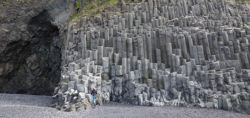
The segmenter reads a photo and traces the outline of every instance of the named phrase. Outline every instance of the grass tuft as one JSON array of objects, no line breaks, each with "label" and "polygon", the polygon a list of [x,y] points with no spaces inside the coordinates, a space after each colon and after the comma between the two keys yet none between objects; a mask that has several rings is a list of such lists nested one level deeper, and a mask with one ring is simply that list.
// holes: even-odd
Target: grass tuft
[{"label": "grass tuft", "polygon": [[225,0],[228,1],[238,3],[245,4],[246,3],[250,3],[250,0]]},{"label": "grass tuft", "polygon": [[80,18],[81,17],[86,17],[84,16],[88,17],[95,16],[99,14],[105,10],[105,9],[116,6],[118,4],[119,0],[94,0],[90,2],[85,5],[83,9],[81,9],[79,13],[76,13],[72,15],[71,20],[76,20]]}]

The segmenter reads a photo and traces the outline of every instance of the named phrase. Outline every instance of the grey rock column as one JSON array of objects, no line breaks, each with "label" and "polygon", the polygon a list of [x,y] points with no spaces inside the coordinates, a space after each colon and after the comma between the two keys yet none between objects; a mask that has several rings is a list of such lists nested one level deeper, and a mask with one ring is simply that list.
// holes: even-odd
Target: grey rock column
[{"label": "grey rock column", "polygon": [[199,57],[197,51],[197,46],[193,46],[191,47],[192,51],[192,52],[194,55],[193,54],[196,64],[200,64],[199,61]]},{"label": "grey rock column", "polygon": [[148,78],[146,79],[150,78],[148,76],[148,66],[149,62],[147,58],[146,60],[145,57],[142,61],[142,72],[143,76],[142,74],[143,78]]},{"label": "grey rock column", "polygon": [[240,53],[241,63],[243,68],[248,69],[250,68],[250,62],[249,64],[248,54],[246,52],[242,52]]},{"label": "grey rock column", "polygon": [[127,58],[127,72],[130,72],[131,70],[131,58]]},{"label": "grey rock column", "polygon": [[192,74],[192,66],[191,62],[186,62],[186,75],[189,76]]},{"label": "grey rock column", "polygon": [[120,57],[118,53],[114,53],[114,64],[118,65],[120,61]]},{"label": "grey rock column", "polygon": [[152,69],[152,84],[153,88],[157,88],[157,70],[156,69]]},{"label": "grey rock column", "polygon": [[102,60],[103,64],[102,62],[103,70],[103,72],[108,73],[109,73],[110,69],[109,70],[110,63],[109,65],[110,60],[109,62],[109,57],[104,57],[102,58],[103,62]]},{"label": "grey rock column", "polygon": [[129,20],[129,28],[132,28],[134,25],[134,14],[133,13],[130,13],[128,14],[129,18],[128,22]]},{"label": "grey rock column", "polygon": [[81,31],[81,43],[82,47],[81,45],[82,49],[82,57],[83,59],[87,58],[87,47],[86,36],[83,31],[82,33]]},{"label": "grey rock column", "polygon": [[189,56],[187,51],[189,50],[187,50],[186,41],[184,35],[180,35],[179,38],[181,45],[182,54],[185,59],[189,59]]},{"label": "grey rock column", "polygon": [[127,57],[129,58],[133,56],[133,43],[132,45],[133,41],[132,43],[132,38],[128,38],[127,41],[128,47],[127,51],[129,52],[127,52],[128,56]]},{"label": "grey rock column", "polygon": [[208,39],[207,34],[205,31],[202,35],[203,35],[203,45],[205,54],[205,58],[208,60],[211,56],[210,48],[209,47],[209,43]]},{"label": "grey rock column", "polygon": [[138,38],[138,59],[140,60],[144,59],[144,52],[143,39],[142,38]]},{"label": "grey rock column", "polygon": [[147,16],[146,12],[143,12],[142,15],[142,23],[146,23],[147,21]]},{"label": "grey rock column", "polygon": [[193,41],[191,35],[188,34],[187,38],[188,42],[189,52],[191,58],[194,58],[194,53],[192,47],[193,49]]},{"label": "grey rock column", "polygon": [[152,40],[151,33],[149,32],[147,32],[146,36],[146,40],[147,52],[147,56],[150,62],[154,61],[152,59]]},{"label": "grey rock column", "polygon": [[156,55],[157,63],[160,64],[161,62],[161,50],[160,49],[156,49]]},{"label": "grey rock column", "polygon": [[167,92],[169,90],[170,86],[170,81],[168,77],[168,75],[164,75],[163,78],[164,84],[164,88]]},{"label": "grey rock column", "polygon": [[137,68],[136,62],[137,62],[138,57],[136,56],[134,56],[130,58],[131,60],[131,67],[132,71],[136,70]]},{"label": "grey rock column", "polygon": [[203,48],[203,46],[197,46],[197,49],[198,61],[200,65],[203,61],[205,61],[204,53]]},{"label": "grey rock column", "polygon": [[103,57],[103,46],[98,46],[98,60],[97,64],[100,65],[102,65]]},{"label": "grey rock column", "polygon": [[110,33],[108,28],[106,28],[104,32],[104,36],[105,40],[108,40],[106,41],[110,40],[110,34],[109,36]]},{"label": "grey rock column", "polygon": [[118,36],[117,41],[116,53],[118,53],[120,54],[121,57],[122,55],[121,56],[122,52],[123,51],[122,48],[122,40],[120,36],[119,38]]},{"label": "grey rock column", "polygon": [[172,54],[172,43],[167,43],[166,45],[167,59],[167,67],[170,67],[172,63],[172,56],[171,58]]},{"label": "grey rock column", "polygon": [[127,58],[122,58],[122,65],[123,75],[127,74]]}]

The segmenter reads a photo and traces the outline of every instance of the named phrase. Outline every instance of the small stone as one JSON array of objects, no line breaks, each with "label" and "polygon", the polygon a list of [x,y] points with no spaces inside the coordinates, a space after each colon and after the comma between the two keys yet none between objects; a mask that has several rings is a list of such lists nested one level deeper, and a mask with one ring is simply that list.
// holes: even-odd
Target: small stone
[{"label": "small stone", "polygon": [[139,105],[143,105],[143,94],[139,94],[138,97],[138,101]]},{"label": "small stone", "polygon": [[92,101],[92,95],[90,94],[86,94],[85,97],[89,100],[87,101]]},{"label": "small stone", "polygon": [[227,110],[231,110],[232,109],[232,105],[230,99],[231,98],[228,98],[225,96],[222,97],[222,103],[223,101],[222,105],[222,109]]},{"label": "small stone", "polygon": [[79,95],[80,99],[82,99],[86,98],[86,94],[82,92],[80,92]]},{"label": "small stone", "polygon": [[85,86],[82,84],[77,84],[76,86],[78,91],[81,92],[85,92]]}]

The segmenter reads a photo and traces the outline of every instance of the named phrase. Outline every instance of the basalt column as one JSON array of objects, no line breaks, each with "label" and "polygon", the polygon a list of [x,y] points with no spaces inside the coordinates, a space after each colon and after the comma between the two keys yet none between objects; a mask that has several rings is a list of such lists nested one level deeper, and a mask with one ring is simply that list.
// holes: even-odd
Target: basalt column
[{"label": "basalt column", "polygon": [[233,4],[220,0],[148,0],[133,4],[129,4],[124,6],[125,11],[117,14],[110,14],[105,12],[97,17],[82,17],[80,21],[71,25],[68,30],[68,37],[66,42],[65,55],[65,60],[66,64],[62,65],[63,69],[60,85],[55,95],[57,107],[66,110],[74,110],[87,102],[91,102],[91,89],[96,88],[98,92],[98,102],[110,102],[108,101],[123,102],[138,105],[162,106],[166,105],[183,106],[188,106],[192,105],[202,107],[239,111],[249,113],[250,105],[249,99],[250,91],[250,59],[249,47],[250,35],[250,9],[248,5],[240,5],[235,8]]}]

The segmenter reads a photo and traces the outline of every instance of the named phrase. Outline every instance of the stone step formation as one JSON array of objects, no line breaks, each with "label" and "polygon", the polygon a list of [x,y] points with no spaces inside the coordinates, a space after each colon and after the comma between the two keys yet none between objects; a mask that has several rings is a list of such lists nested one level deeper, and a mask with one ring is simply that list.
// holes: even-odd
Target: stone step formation
[{"label": "stone step formation", "polygon": [[114,13],[103,13],[102,15],[91,18],[84,17],[78,22],[68,27],[68,33],[63,55],[63,70],[59,87],[57,87],[55,92],[56,104],[58,108],[66,110],[74,110],[81,107],[82,100],[88,98],[91,102],[91,97],[90,93],[92,88],[96,88],[98,92],[100,102],[123,102],[138,105],[164,106],[168,105],[181,106],[195,106],[228,110],[250,113],[250,47],[249,43],[250,39],[250,9],[249,5],[234,5],[223,0],[148,0],[137,3],[130,3],[121,7],[122,11],[118,14]]}]

